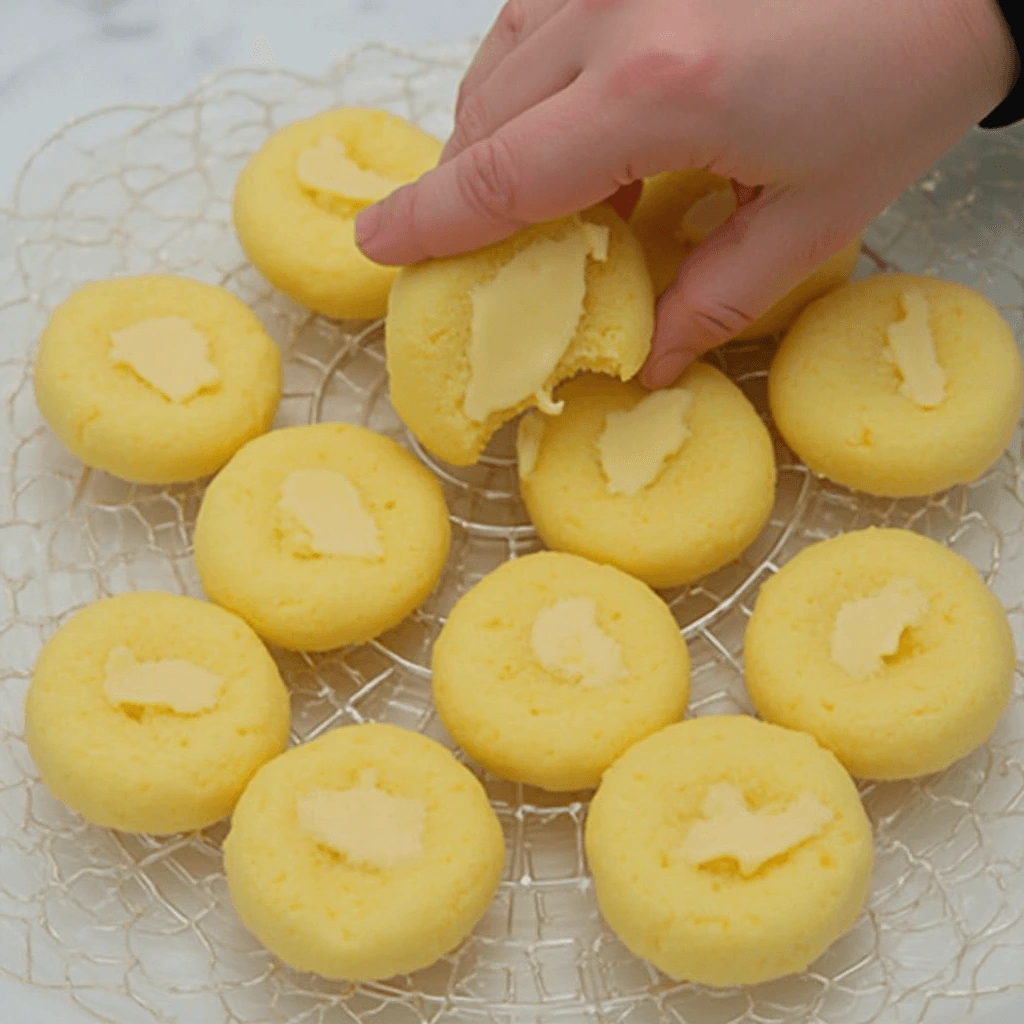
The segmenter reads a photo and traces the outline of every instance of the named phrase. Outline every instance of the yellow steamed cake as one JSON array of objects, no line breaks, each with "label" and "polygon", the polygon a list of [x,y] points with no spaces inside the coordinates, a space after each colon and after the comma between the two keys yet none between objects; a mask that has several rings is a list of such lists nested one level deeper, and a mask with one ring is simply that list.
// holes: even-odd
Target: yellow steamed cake
[{"label": "yellow steamed cake", "polygon": [[256,769],[285,749],[289,725],[289,699],[274,662],[256,635],[241,619],[207,602],[160,592],[138,592],[100,600],[77,613],[54,634],[40,653],[26,698],[25,717],[26,742],[43,779],[54,795],[91,823],[124,831],[162,834],[204,828],[229,814]]},{"label": "yellow steamed cake", "polygon": [[433,695],[439,716],[453,738],[479,763],[499,776],[560,792],[597,786],[603,771],[634,742],[683,716],[688,697],[689,657],[677,624],[667,606],[643,584],[612,567],[597,565],[574,555],[540,552],[504,563],[464,595],[453,608],[433,649]]},{"label": "yellow steamed cake", "polygon": [[234,227],[247,256],[272,285],[302,305],[331,318],[376,318],[384,315],[395,268],[382,266],[367,259],[356,245],[353,220],[359,211],[401,185],[413,181],[436,164],[441,148],[440,142],[410,123],[383,110],[342,107],[290,124],[271,135],[247,163],[236,184],[233,206]]},{"label": "yellow steamed cake", "polygon": [[626,379],[638,373],[649,351],[653,327],[653,293],[641,250],[629,227],[607,206],[599,206],[575,216],[525,228],[504,241],[461,256],[426,261],[401,270],[393,285],[386,324],[386,349],[392,401],[401,418],[426,449],[450,463],[463,466],[476,462],[494,431],[521,411],[535,405],[553,411],[552,388],[584,368]]},{"label": "yellow steamed cake", "polygon": [[803,550],[762,587],[745,638],[745,669],[749,694],[763,719],[812,734],[857,777],[898,780],[941,770],[987,741],[1010,697],[1015,661],[1013,637],[1004,610],[967,560],[933,540],[906,530],[869,528],[821,542]]},{"label": "yellow steamed cake", "polygon": [[[774,501],[776,471],[773,448],[768,431],[748,399],[723,373],[702,361],[691,366],[671,389],[650,393],[641,386],[591,374],[569,382],[557,392],[566,407],[559,417],[530,412],[520,423],[518,443],[520,492],[538,533],[549,547],[613,565],[657,588],[686,584],[734,560],[755,540],[769,518]],[[623,477],[613,482],[608,472]]]},{"label": "yellow steamed cake", "polygon": [[295,969],[354,981],[380,979],[426,967],[459,944],[481,919],[496,891],[504,861],[502,830],[479,781],[437,742],[389,724],[371,724],[338,728],[275,759],[257,774],[237,806],[223,851],[230,895],[243,922],[270,950]]},{"label": "yellow steamed cake", "polygon": [[254,314],[238,298],[223,289],[172,275],[145,275],[89,283],[72,294],[54,312],[42,334],[35,359],[34,384],[38,407],[58,438],[86,465],[137,483],[164,484],[191,480],[214,473],[247,441],[269,429],[281,395],[280,353]]},{"label": "yellow steamed cake", "polygon": [[292,650],[321,651],[368,640],[399,623],[431,594],[444,566],[450,544],[450,526],[440,483],[415,457],[389,438],[351,423],[323,423],[277,430],[245,446],[212,482],[202,501],[195,528],[195,560],[202,585],[211,599],[241,616],[268,642]]},{"label": "yellow steamed cake", "polygon": [[882,274],[836,289],[808,307],[787,334],[769,370],[769,398],[773,416],[787,443],[813,471],[853,489],[888,497],[925,495],[977,479],[993,464],[1011,440],[1020,416],[1022,396],[1021,358],[1010,327],[982,294],[954,282],[925,276]]},{"label": "yellow steamed cake", "polygon": [[584,837],[600,911],[627,948],[673,978],[714,986],[754,984],[802,971],[853,925],[868,895],[873,859],[871,828],[853,782],[834,757],[808,736],[742,716],[710,716],[674,724],[633,746],[607,771],[590,808]]}]

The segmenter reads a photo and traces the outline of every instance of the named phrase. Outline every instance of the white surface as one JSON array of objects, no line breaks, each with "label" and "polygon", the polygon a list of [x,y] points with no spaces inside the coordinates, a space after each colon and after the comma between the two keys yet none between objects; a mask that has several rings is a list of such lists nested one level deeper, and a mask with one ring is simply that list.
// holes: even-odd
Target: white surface
[{"label": "white surface", "polygon": [[100,107],[127,102],[174,102],[207,76],[226,67],[269,63],[308,74],[319,74],[336,58],[364,42],[380,41],[409,46],[467,38],[485,32],[500,6],[500,0],[0,0],[0,206],[7,202],[16,173],[26,156],[67,120]]}]

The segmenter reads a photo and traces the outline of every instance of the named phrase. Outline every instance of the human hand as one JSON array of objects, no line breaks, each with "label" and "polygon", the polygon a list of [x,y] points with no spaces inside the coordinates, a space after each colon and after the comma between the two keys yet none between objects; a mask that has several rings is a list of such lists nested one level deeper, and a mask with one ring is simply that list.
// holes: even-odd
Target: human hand
[{"label": "human hand", "polygon": [[573,213],[610,197],[621,207],[635,200],[640,179],[664,170],[701,166],[737,181],[741,205],[735,216],[697,247],[659,303],[655,336],[643,379],[651,386],[669,385],[692,359],[742,330],[815,267],[847,242],[1007,94],[1016,73],[1016,48],[993,0],[510,0],[484,42],[459,91],[455,129],[437,168],[360,214],[355,225],[360,246],[371,259],[394,265],[463,252],[507,236],[526,224]]}]

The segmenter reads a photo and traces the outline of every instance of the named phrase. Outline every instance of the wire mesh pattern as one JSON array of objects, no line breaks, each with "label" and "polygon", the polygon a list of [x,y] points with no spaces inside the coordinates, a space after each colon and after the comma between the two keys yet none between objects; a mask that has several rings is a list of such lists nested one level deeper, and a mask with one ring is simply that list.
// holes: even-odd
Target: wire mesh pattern
[{"label": "wire mesh pattern", "polygon": [[[417,450],[388,403],[379,325],[332,323],[311,315],[272,291],[245,261],[230,230],[230,190],[243,161],[272,129],[342,101],[383,106],[443,135],[467,47],[419,55],[370,46],[316,80],[276,71],[238,71],[216,78],[172,108],[113,108],[68,125],[32,158],[18,182],[14,209],[0,219],[0,971],[40,986],[64,988],[96,1021],[293,1024],[309,1022],[590,1021],[612,1024],[835,1024],[963,1022],[986,1010],[1017,1017],[1024,1006],[1024,852],[1024,699],[1019,671],[1014,701],[990,744],[946,773],[915,782],[864,786],[863,794],[877,833],[878,861],[870,903],[853,930],[802,976],[748,989],[716,991],[670,981],[631,956],[600,922],[581,846],[587,796],[553,796],[482,775],[505,832],[509,856],[497,899],[471,939],[431,969],[381,984],[348,986],[296,973],[278,963],[240,926],[228,899],[218,851],[227,826],[170,838],[129,837],[90,827],[47,795],[25,750],[21,707],[35,654],[73,611],[100,597],[140,587],[199,595],[190,539],[203,484],[166,488],[132,486],[81,468],[46,430],[33,403],[30,366],[35,336],[56,303],[89,278],[154,270],[178,272],[230,288],[252,306],[285,352],[285,395],[276,425],[335,419],[359,421],[411,445],[444,482],[455,532],[451,560],[437,591],[409,621],[370,645],[317,656],[281,654],[278,659],[293,694],[293,742],[360,720],[388,720],[450,742],[436,720],[429,697],[429,648],[456,597],[498,564],[539,546],[517,495],[511,433],[502,432],[478,466],[455,471]],[[742,634],[760,582],[807,543],[871,523],[906,526],[935,537],[971,558],[1010,610],[1019,649],[1024,648],[1024,469],[1019,431],[1010,451],[980,483],[919,501],[872,501],[816,479],[776,440],[781,482],[772,521],[742,560],[689,589],[666,594],[692,649],[694,714],[749,709],[742,683]],[[862,272],[899,268],[933,272],[979,287],[1000,305],[1021,337],[1024,313],[1024,132],[973,135],[870,227]],[[765,413],[765,377],[771,343],[731,346],[714,356]]]}]

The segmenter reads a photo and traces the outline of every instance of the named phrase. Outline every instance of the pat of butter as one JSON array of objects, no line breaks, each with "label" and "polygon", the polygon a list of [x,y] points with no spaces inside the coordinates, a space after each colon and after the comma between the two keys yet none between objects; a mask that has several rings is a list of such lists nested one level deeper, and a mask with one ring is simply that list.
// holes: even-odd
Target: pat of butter
[{"label": "pat of butter", "polygon": [[731,218],[738,208],[738,204],[734,190],[730,187],[707,193],[691,205],[684,214],[677,232],[677,238],[687,244],[699,244]]},{"label": "pat of butter", "polygon": [[834,817],[834,812],[814,795],[806,791],[782,811],[750,811],[741,790],[729,783],[718,783],[710,788],[701,807],[703,819],[693,822],[679,851],[680,858],[691,866],[700,867],[721,859],[735,861],[742,877],[749,877],[757,872],[765,863],[794,849],[821,833]]},{"label": "pat of butter", "polygon": [[901,301],[904,318],[889,325],[887,331],[886,358],[893,363],[901,381],[899,393],[921,408],[928,409],[941,405],[946,396],[946,374],[937,360],[935,342],[930,327],[930,312],[927,297],[922,290],[915,288],[902,292]]},{"label": "pat of butter", "polygon": [[609,228],[578,220],[562,238],[542,239],[529,244],[498,270],[493,279],[473,289],[470,350],[470,378],[464,400],[464,411],[471,421],[482,422],[495,412],[516,406],[532,396],[545,413],[561,413],[562,403],[554,403],[544,386],[573,340],[584,311],[587,259],[607,260]]},{"label": "pat of butter", "polygon": [[568,678],[585,686],[603,686],[620,679],[624,674],[621,649],[618,643],[599,627],[596,616],[597,609],[594,601],[588,598],[566,598],[541,610],[535,618],[531,632],[530,643],[535,656],[548,671]]},{"label": "pat of butter", "polygon": [[196,715],[213,709],[217,704],[224,682],[221,677],[185,659],[168,659],[139,662],[129,648],[120,645],[110,651],[105,666],[104,692],[110,703],[116,706],[131,705],[146,707],[162,707],[181,715]]},{"label": "pat of butter", "polygon": [[545,420],[542,414],[531,411],[524,415],[520,421],[517,432],[516,445],[519,477],[522,479],[531,476],[536,466],[545,428]]},{"label": "pat of butter", "polygon": [[880,592],[868,597],[844,603],[839,610],[834,623],[831,646],[831,659],[838,666],[854,677],[864,678],[884,668],[884,658],[896,654],[904,630],[919,624],[928,609],[928,600],[912,579],[892,579]]},{"label": "pat of butter", "polygon": [[391,870],[413,863],[422,856],[426,817],[426,806],[422,799],[394,796],[377,787],[375,771],[369,770],[362,773],[356,786],[348,790],[314,789],[301,796],[296,805],[299,826],[316,842],[344,858],[352,867],[375,870]]},{"label": "pat of butter", "polygon": [[285,478],[278,503],[279,527],[285,549],[295,557],[347,556],[374,560],[382,558],[384,553],[376,521],[363,503],[358,491],[344,474],[332,470],[296,470]]},{"label": "pat of butter", "polygon": [[324,136],[313,146],[305,148],[299,153],[296,163],[296,174],[301,184],[310,190],[322,192],[350,200],[374,202],[384,198],[399,187],[402,183],[360,167],[350,159],[343,143],[333,136]]},{"label": "pat of butter", "polygon": [[581,220],[580,222],[589,250],[589,254],[596,262],[606,262],[608,257],[610,240],[610,231],[607,226]]},{"label": "pat of butter", "polygon": [[209,340],[185,318],[172,316],[142,320],[127,328],[111,333],[110,358],[115,365],[128,367],[144,382],[173,402],[182,403],[220,383],[219,369],[209,360]]},{"label": "pat of butter", "polygon": [[669,458],[678,451],[692,434],[684,421],[693,403],[693,393],[685,388],[673,388],[654,392],[646,396],[631,409],[611,412],[606,417],[604,428],[596,443],[608,493],[633,496],[655,481]]}]

